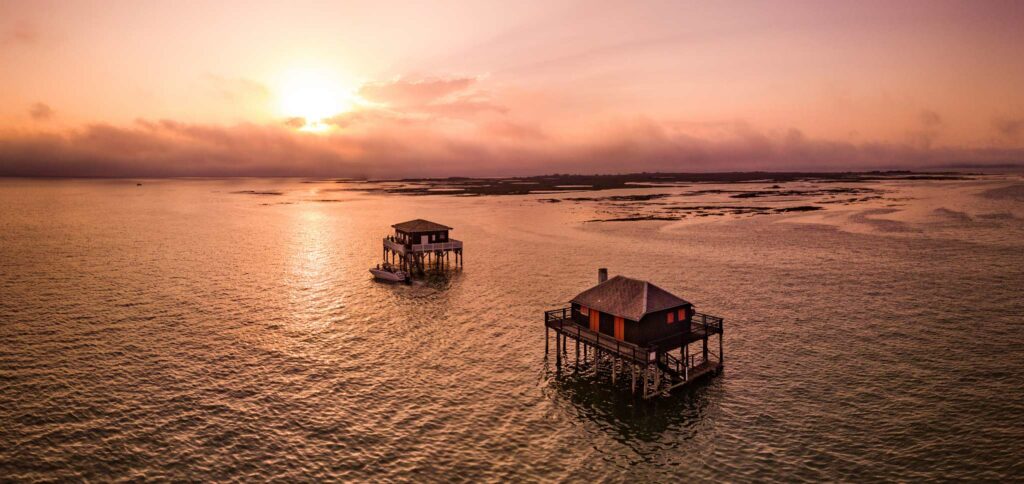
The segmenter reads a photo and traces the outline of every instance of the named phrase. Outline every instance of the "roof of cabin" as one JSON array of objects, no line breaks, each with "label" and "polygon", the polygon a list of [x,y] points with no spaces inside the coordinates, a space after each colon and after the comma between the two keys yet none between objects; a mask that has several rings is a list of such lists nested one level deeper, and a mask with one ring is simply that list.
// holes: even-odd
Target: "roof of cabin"
[{"label": "roof of cabin", "polygon": [[605,313],[631,320],[638,321],[648,314],[666,309],[690,304],[690,303],[649,282],[620,276],[616,276],[577,295],[571,302]]},{"label": "roof of cabin", "polygon": [[400,231],[408,233],[433,232],[452,230],[452,228],[441,224],[421,219],[416,219],[392,225],[392,227]]}]

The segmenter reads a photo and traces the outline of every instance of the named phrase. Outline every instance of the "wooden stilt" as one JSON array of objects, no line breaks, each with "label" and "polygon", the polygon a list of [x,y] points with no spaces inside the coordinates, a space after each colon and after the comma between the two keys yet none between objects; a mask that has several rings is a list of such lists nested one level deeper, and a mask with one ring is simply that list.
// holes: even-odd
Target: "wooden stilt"
[{"label": "wooden stilt", "polygon": [[556,369],[560,372],[561,362],[561,358],[562,354],[561,349],[561,337],[556,331]]},{"label": "wooden stilt", "polygon": [[724,343],[723,344],[724,333],[720,332],[719,335],[719,366],[724,366],[724,351],[723,347]]},{"label": "wooden stilt", "polygon": [[577,339],[575,343],[575,366],[577,371],[578,371],[579,365],[580,347],[580,343],[578,339]]},{"label": "wooden stilt", "polygon": [[643,397],[645,400],[648,396],[648,392],[649,368],[649,364],[644,367],[643,374]]},{"label": "wooden stilt", "polygon": [[637,374],[636,365],[631,363],[632,364],[630,364],[632,372],[631,391],[634,395],[636,392],[636,384]]},{"label": "wooden stilt", "polygon": [[654,373],[654,389],[653,393],[655,394],[659,391],[660,385],[660,369],[656,364],[653,369]]}]

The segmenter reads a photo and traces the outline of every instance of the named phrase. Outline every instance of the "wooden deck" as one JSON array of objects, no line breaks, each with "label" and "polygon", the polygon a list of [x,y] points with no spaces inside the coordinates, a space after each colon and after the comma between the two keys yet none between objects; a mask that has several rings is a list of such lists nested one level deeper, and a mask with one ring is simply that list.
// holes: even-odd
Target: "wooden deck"
[{"label": "wooden deck", "polygon": [[383,238],[383,244],[387,249],[400,254],[430,252],[437,251],[460,250],[463,248],[463,242],[455,239],[450,239],[446,242],[419,244],[403,244],[389,237]]},{"label": "wooden deck", "polygon": [[649,352],[646,348],[642,348],[634,344],[622,341],[610,336],[596,332],[577,324],[572,319],[560,318],[558,319],[546,319],[546,326],[564,335],[592,346],[615,354],[634,362],[642,364],[653,363],[656,358],[656,353]]},{"label": "wooden deck", "polygon": [[705,377],[716,375],[722,369],[722,365],[720,361],[712,360],[708,360],[691,367],[687,367],[685,372],[677,375],[671,381],[668,387],[663,390],[667,392],[674,389],[694,382]]},{"label": "wooden deck", "polygon": [[565,308],[545,312],[545,323],[547,327],[560,331],[572,333],[574,338],[585,338],[588,342],[610,350],[619,351],[624,350],[632,354],[646,355],[649,351],[662,352],[677,348],[682,345],[700,341],[709,336],[722,333],[722,318],[699,313],[694,314],[691,320],[689,333],[663,338],[649,343],[647,347],[642,348],[634,344],[619,340],[606,334],[596,333],[585,327],[576,323],[571,317],[571,308]]}]

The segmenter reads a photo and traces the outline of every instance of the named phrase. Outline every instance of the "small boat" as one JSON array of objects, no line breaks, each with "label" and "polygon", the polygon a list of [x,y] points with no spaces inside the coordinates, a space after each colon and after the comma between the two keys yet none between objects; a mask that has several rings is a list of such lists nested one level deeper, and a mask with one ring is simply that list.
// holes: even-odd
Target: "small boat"
[{"label": "small boat", "polygon": [[389,282],[408,282],[409,278],[405,272],[400,270],[396,270],[389,265],[385,264],[383,267],[378,265],[376,268],[370,268],[369,270],[376,279]]}]

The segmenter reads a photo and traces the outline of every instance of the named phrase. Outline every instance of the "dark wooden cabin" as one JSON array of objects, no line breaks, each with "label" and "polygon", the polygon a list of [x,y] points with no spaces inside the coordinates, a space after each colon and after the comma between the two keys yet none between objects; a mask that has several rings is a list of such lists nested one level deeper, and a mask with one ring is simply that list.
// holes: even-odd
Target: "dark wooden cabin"
[{"label": "dark wooden cabin", "polygon": [[392,225],[395,230],[394,238],[401,243],[407,245],[418,245],[445,242],[449,241],[449,232],[452,228],[441,224],[421,219],[413,220]]},{"label": "dark wooden cabin", "polygon": [[649,282],[620,276],[615,276],[579,294],[571,300],[572,316],[576,323],[598,332],[635,345],[644,346],[675,336],[681,336],[690,330],[690,322],[694,312],[692,304]]}]

